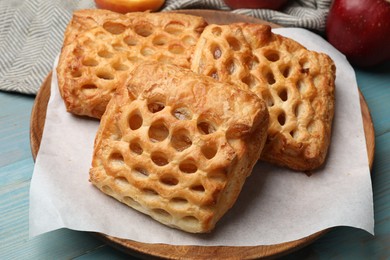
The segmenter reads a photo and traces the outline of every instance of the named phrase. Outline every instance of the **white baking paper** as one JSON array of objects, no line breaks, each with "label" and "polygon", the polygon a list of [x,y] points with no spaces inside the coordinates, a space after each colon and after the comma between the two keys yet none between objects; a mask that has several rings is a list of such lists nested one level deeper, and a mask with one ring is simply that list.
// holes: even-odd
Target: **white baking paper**
[{"label": "white baking paper", "polygon": [[51,95],[47,111],[45,127],[31,182],[30,201],[30,235],[34,236],[60,228],[99,232],[113,236],[142,242],[181,245],[208,245],[247,246],[277,244],[302,238],[328,228],[338,226],[348,226],[363,229],[373,234],[374,225],[372,189],[357,85],[354,72],[345,57],[319,36],[303,29],[274,29],[274,32],[294,39],[312,50],[324,52],[330,55],[337,65],[336,92],[336,106],[332,139],[327,161],[322,169],[316,171],[310,176],[259,162],[248,179],[236,203],[218,223],[214,231],[209,234],[190,234],[167,227],[105,195],[88,182],[94,138],[98,127],[98,120],[77,117],[67,113],[58,91],[55,70],[51,87]]}]

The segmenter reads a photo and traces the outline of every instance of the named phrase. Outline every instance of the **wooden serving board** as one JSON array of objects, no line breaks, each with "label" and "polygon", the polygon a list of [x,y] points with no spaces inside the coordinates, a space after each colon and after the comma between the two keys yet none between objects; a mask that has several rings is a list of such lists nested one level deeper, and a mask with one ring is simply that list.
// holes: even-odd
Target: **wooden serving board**
[{"label": "wooden serving board", "polygon": [[[327,232],[327,230],[323,230],[304,238],[286,243],[273,245],[245,246],[236,247],[232,246],[180,246],[164,244],[151,244],[117,238],[102,234],[97,234],[99,238],[103,239],[106,243],[116,248],[129,254],[141,256],[149,255],[166,258],[175,259],[211,259],[209,258],[218,259],[245,259],[277,257],[299,249],[311,243]],[[32,110],[30,125],[30,138],[32,154],[34,159],[36,158],[40,145],[45,122],[47,106],[49,100],[52,73],[50,73],[43,83],[36,97]],[[206,10],[181,10],[175,12],[185,13],[204,17],[209,23],[226,24],[236,22],[261,23],[270,25],[273,27],[281,27],[255,18],[222,11]],[[373,163],[375,146],[375,134],[370,112],[362,94],[359,91],[360,97],[360,101],[368,155],[369,164],[371,169]]]}]

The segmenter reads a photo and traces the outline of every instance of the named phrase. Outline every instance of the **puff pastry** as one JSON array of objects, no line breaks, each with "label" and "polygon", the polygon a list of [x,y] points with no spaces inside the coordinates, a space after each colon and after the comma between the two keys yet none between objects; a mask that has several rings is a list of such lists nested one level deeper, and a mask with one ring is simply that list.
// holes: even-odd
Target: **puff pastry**
[{"label": "puff pastry", "polygon": [[267,102],[270,116],[270,126],[268,130],[268,137],[261,158],[267,161],[301,171],[310,170],[320,167],[325,159],[330,141],[332,121],[334,113],[335,65],[328,55],[308,50],[293,40],[273,33],[268,25],[238,23],[227,25],[210,25],[206,27],[199,39],[195,49],[191,67],[194,72],[210,76],[221,81],[233,83],[244,89],[251,90]]},{"label": "puff pastry", "polygon": [[249,91],[242,90],[233,85],[216,81],[212,78],[196,74],[187,69],[156,62],[144,62],[135,68],[126,83],[118,88],[101,120],[95,143],[92,167],[90,171],[90,181],[105,193],[166,225],[189,232],[207,232],[213,229],[216,223],[235,202],[245,181],[259,157],[266,139],[266,134],[268,127],[268,112],[265,102]]},{"label": "puff pastry", "polygon": [[136,63],[143,60],[155,60],[175,64],[186,68],[190,68],[190,58],[198,38],[206,23],[203,18],[183,14],[165,13],[129,13],[125,15],[103,10],[83,10],[75,12],[67,28],[57,70],[59,89],[68,111],[74,114],[100,118],[104,112],[106,106],[117,86],[121,85]]}]

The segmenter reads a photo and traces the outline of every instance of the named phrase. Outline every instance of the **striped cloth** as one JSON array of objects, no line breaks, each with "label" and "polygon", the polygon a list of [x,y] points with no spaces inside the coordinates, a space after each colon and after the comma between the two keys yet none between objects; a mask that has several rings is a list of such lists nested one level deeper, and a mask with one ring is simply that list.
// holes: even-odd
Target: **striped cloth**
[{"label": "striped cloth", "polygon": [[[52,63],[61,48],[64,30],[74,10],[78,9],[95,8],[94,0],[0,0],[0,90],[16,92],[27,94],[36,94],[44,79],[51,69]],[[331,0],[295,0],[290,2],[281,12],[261,9],[244,9],[232,10],[232,12],[256,17],[286,26],[301,27],[313,30],[324,31],[325,23]],[[215,0],[167,0],[161,11],[167,11],[179,9],[209,9],[230,10],[223,1]]]}]

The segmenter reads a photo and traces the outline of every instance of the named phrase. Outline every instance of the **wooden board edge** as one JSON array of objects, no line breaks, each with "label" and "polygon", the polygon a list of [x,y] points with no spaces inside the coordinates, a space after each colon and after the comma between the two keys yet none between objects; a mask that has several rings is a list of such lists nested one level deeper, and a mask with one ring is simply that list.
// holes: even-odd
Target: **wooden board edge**
[{"label": "wooden board edge", "polygon": [[39,89],[35,99],[32,109],[30,119],[30,142],[31,150],[34,162],[38,153],[43,133],[45,123],[47,107],[50,96],[50,89],[52,77],[52,71],[50,71]]},{"label": "wooden board edge", "polygon": [[375,150],[375,130],[372,119],[370,111],[367,103],[363,95],[359,89],[359,97],[361,109],[363,124],[364,131],[366,143],[367,152],[369,167],[371,171],[372,169],[374,160]]}]

